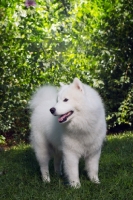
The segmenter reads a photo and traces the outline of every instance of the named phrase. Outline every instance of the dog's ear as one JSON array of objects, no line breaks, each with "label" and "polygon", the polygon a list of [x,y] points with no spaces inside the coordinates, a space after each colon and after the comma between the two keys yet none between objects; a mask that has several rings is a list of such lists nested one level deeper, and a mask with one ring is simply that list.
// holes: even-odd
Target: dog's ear
[{"label": "dog's ear", "polygon": [[82,82],[77,78],[75,78],[73,82],[74,86],[83,93],[84,93],[84,88]]}]

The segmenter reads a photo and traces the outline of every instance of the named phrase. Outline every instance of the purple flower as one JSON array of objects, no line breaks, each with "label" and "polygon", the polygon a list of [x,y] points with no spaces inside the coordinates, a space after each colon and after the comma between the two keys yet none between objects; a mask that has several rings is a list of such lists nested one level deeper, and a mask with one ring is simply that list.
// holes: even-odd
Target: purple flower
[{"label": "purple flower", "polygon": [[36,6],[36,2],[33,0],[26,0],[25,5],[27,8],[31,6]]}]

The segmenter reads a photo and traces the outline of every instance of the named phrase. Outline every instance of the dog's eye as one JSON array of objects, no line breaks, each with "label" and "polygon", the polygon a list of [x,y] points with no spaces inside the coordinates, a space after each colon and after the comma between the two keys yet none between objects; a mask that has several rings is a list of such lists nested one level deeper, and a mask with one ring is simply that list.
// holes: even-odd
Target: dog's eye
[{"label": "dog's eye", "polygon": [[67,102],[69,100],[66,98],[62,101]]}]

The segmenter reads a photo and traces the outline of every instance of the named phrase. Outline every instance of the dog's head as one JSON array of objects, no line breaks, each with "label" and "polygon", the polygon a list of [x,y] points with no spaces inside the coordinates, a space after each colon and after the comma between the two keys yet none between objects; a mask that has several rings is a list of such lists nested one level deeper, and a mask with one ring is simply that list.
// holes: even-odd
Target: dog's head
[{"label": "dog's head", "polygon": [[61,89],[60,89],[58,94],[57,101],[56,105],[50,109],[50,112],[54,115],[59,117],[58,119],[59,123],[64,123],[69,121],[72,120],[76,113],[77,112],[79,112],[82,108],[83,104],[81,102],[84,97],[84,86],[81,81],[77,78],[75,78],[73,82],[69,85],[65,85],[61,83]]}]

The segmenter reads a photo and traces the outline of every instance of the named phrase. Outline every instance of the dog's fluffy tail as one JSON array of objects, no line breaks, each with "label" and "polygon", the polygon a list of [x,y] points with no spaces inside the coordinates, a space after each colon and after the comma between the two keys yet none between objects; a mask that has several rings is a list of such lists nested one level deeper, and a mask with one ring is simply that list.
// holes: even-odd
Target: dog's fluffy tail
[{"label": "dog's fluffy tail", "polygon": [[33,95],[29,103],[29,107],[32,111],[33,110],[39,105],[41,106],[43,104],[47,102],[50,102],[51,101],[54,106],[53,102],[54,103],[56,103],[57,91],[56,87],[48,85],[44,86],[43,86],[38,89],[37,90]]}]

